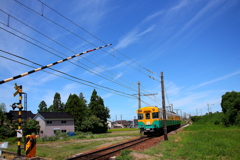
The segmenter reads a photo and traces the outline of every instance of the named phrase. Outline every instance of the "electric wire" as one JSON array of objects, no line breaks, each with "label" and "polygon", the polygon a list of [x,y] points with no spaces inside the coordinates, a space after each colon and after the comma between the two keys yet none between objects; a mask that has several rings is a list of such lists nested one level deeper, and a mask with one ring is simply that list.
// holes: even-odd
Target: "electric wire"
[{"label": "electric wire", "polygon": [[[25,23],[21,21],[15,17],[11,15],[0,9],[0,10],[14,19],[18,21],[23,24],[32,29],[38,33],[53,41],[59,45],[65,48],[74,53],[77,53],[75,52],[61,44],[49,37],[33,28]],[[7,26],[13,29],[18,32],[19,32],[24,35],[27,36],[27,37],[32,39],[43,45],[56,51],[56,50],[40,42],[25,34],[9,26]],[[68,56],[58,51],[57,52],[66,56]],[[115,83],[117,83],[112,80],[110,80],[111,82]],[[7,25],[1,22],[0,23],[1,23],[5,25],[6,27]],[[129,87],[124,85],[124,87],[130,88]],[[105,70],[104,68],[100,67],[101,69]],[[106,79],[105,77],[101,76],[101,77]],[[85,59],[87,58],[83,57],[81,57]],[[94,63],[97,67],[98,65]],[[82,64],[86,66],[85,64],[81,63]],[[79,63],[81,62],[76,61]],[[90,73],[91,71],[88,70]],[[57,55],[55,54],[54,54],[55,56]],[[88,60],[87,60],[87,61],[91,62]],[[133,90],[132,87],[131,90]],[[112,72],[111,74],[113,75]],[[93,63],[92,61],[91,63]],[[86,70],[88,69],[84,69]],[[106,76],[105,74],[104,76]],[[122,85],[123,87],[123,84]]]},{"label": "electric wire", "polygon": [[[0,28],[3,29],[5,31],[10,33],[18,37],[19,38],[20,38],[36,46],[37,46],[42,49],[48,52],[49,52],[51,51],[44,49],[46,48],[41,48],[43,47],[39,46],[32,42],[25,39],[24,38],[17,35],[1,27]],[[141,100],[142,102],[148,105],[149,105],[149,104]],[[51,52],[52,54],[57,55],[55,54]],[[133,95],[129,94],[130,95],[132,96]],[[96,83],[95,85],[97,85]],[[106,88],[105,86],[104,88]],[[1,22],[0,21],[0,23],[1,23]],[[59,57],[59,56],[58,55],[58,57]],[[49,67],[49,69],[50,69],[50,68]]]},{"label": "electric wire", "polygon": [[[90,42],[78,35],[62,26],[48,18],[42,14],[42,15],[36,11],[20,2],[16,0],[14,0],[23,6],[36,13],[36,14],[40,15],[53,23],[58,26],[64,29],[78,37],[83,40],[95,46],[96,45]],[[149,75],[136,68],[129,64],[124,61],[123,61],[119,58],[104,50],[103,51],[112,56],[120,61],[121,61],[127,65],[135,69],[149,77]],[[74,24],[81,29],[83,28],[81,27],[64,16],[58,12],[54,10],[52,10],[62,16],[69,21]],[[46,5],[46,4],[40,1],[42,4],[48,7],[50,7]],[[100,41],[104,43],[106,43],[102,41],[102,40]],[[95,36],[94,36],[95,38],[97,37]],[[88,31],[87,33],[89,33]],[[96,39],[99,39],[100,40],[99,38]]]},{"label": "electric wire", "polygon": [[[44,18],[45,18],[55,24],[64,29],[80,38],[85,41],[95,46],[97,45],[95,45],[83,38],[77,35],[64,27],[55,22],[48,18],[44,16]],[[17,20],[29,27],[36,31],[37,32],[45,36],[45,37],[47,36],[38,31],[34,29],[28,25],[24,23],[16,18],[12,16],[10,16]],[[40,15],[39,13],[23,4],[22,3],[17,1],[19,3],[32,11],[38,14],[39,15]],[[55,41],[54,42],[56,43],[67,49],[66,47],[59,43]],[[129,64],[119,59],[113,55],[114,57],[121,61],[130,66]],[[7,14],[9,13],[4,12]],[[109,54],[111,53],[106,52]],[[70,50],[70,51],[74,52],[71,50]],[[43,17],[43,12],[42,15]],[[52,40],[51,37],[50,39]],[[100,68],[103,69],[105,68]],[[79,25],[78,27],[80,27]]]},{"label": "electric wire", "polygon": [[[46,6],[56,13],[63,17],[63,18],[67,20],[84,31],[101,42],[105,44],[107,43],[105,42],[91,33],[89,32],[85,29],[74,22],[65,16],[58,12],[56,10],[44,3],[40,0],[37,0],[43,4],[44,7],[44,5]],[[153,72],[152,72],[148,69],[144,67],[138,63],[127,56],[119,51],[112,47],[109,48],[111,48],[119,53],[125,57],[138,65],[149,72],[158,76],[158,75]],[[134,67],[132,67],[139,71],[141,72],[141,71],[137,69]],[[115,57],[116,56],[112,55],[113,56]],[[147,73],[146,75],[148,76]]]},{"label": "electric wire", "polygon": [[[65,77],[49,72],[45,70],[40,70],[42,71],[59,77],[63,78],[79,83],[90,87],[95,88],[111,93],[122,96],[129,98],[135,99],[138,97],[133,96],[130,94],[115,90],[111,89],[109,90],[112,90],[116,92],[111,92],[107,90],[100,88],[87,84],[81,82]],[[11,55],[22,59],[32,63],[36,65],[43,66],[39,64],[22,57],[19,56],[6,51],[0,50],[0,51]],[[0,55],[0,57],[3,57],[4,58],[20,64],[33,68],[36,68],[34,67],[29,65],[15,60],[9,58],[4,56]],[[57,72],[59,72],[59,73],[67,75],[75,79],[77,79],[82,80],[78,78],[67,74],[61,71],[55,70],[57,69],[47,68]],[[149,104],[142,100],[140,101],[144,103],[148,105],[149,105]],[[109,88],[107,87],[106,87],[99,85],[101,87],[109,89]],[[127,94],[125,95],[121,95],[123,94]],[[95,83],[90,82],[93,84]],[[118,92],[120,93],[115,93]],[[122,94],[120,94],[121,92]],[[131,96],[133,97],[130,97]]]},{"label": "electric wire", "polygon": [[[40,14],[26,6],[27,6],[23,5],[38,14]],[[54,24],[57,24],[51,20],[49,18],[48,20],[52,21]],[[123,62],[128,65],[131,66],[125,62]],[[15,17],[14,19],[18,20]],[[131,59],[127,57],[128,59],[132,60]],[[61,46],[65,48],[65,46]],[[5,12],[7,15],[8,13]],[[89,44],[90,42],[87,41]],[[27,26],[30,27],[30,26],[27,25]],[[40,32],[37,32],[41,34]],[[79,38],[82,38],[78,36]],[[57,41],[56,43],[58,43],[60,45]],[[117,52],[120,52],[116,50]],[[123,61],[119,59],[120,61]],[[132,67],[136,69],[135,67]],[[70,30],[71,33],[73,34]],[[113,54],[114,57],[116,58]],[[79,28],[80,26],[78,26]],[[137,62],[135,62],[136,64]],[[10,16],[13,17],[13,16]],[[85,39],[84,40],[86,41]],[[114,48],[113,49],[115,50]],[[132,61],[134,62],[133,60]],[[31,27],[33,29],[33,28]],[[17,1],[18,2],[18,1]],[[20,2],[19,2],[20,3]],[[69,20],[69,19],[68,19]],[[26,25],[26,24],[25,24]],[[69,31],[69,30],[68,30]],[[94,35],[93,35],[94,36]],[[105,43],[105,42],[104,42]],[[92,43],[91,43],[92,44]],[[94,45],[94,44],[93,45]],[[95,45],[96,46],[96,45]],[[109,53],[110,54],[110,53]],[[111,55],[112,55],[112,54]],[[125,56],[126,57],[126,56]],[[139,65],[139,64],[138,64]],[[146,68],[145,68],[146,69]],[[138,69],[137,70],[138,70]]]},{"label": "electric wire", "polygon": [[[93,72],[92,71],[85,68],[74,63],[69,61],[69,63],[71,63],[81,68],[90,72],[103,78],[110,81],[123,87],[127,88],[134,91],[137,91],[133,89],[128,87],[128,86],[125,85],[110,79],[108,79],[105,77],[103,77],[108,75],[106,75],[102,76]],[[55,51],[64,55],[66,55],[62,53],[42,43],[23,33],[14,29],[15,28],[9,27],[12,29],[19,33],[20,33],[26,36],[31,39],[36,41],[41,44]],[[42,48],[36,44],[29,41],[11,32],[4,29],[5,28],[0,27],[2,29],[18,37],[19,38],[20,38],[42,49],[44,49]],[[45,48],[44,50],[61,58],[64,58],[62,57],[57,55],[52,52],[48,51],[50,50],[45,50]],[[1,21],[0,23],[3,24]]]},{"label": "electric wire", "polygon": [[[108,91],[100,88],[97,88],[100,87],[110,90],[114,91],[115,92],[111,92],[109,93],[113,93],[116,94],[123,96],[123,95],[120,95],[123,94],[129,95],[127,96],[128,98],[132,98],[135,96],[131,97],[128,97],[133,95],[127,93],[112,89],[111,88],[96,84],[92,82],[84,80],[74,76],[68,74],[58,70],[51,68],[47,68],[52,70],[54,70],[52,71],[58,72],[62,74],[66,75],[75,79],[86,82],[91,84],[93,84],[91,85],[85,83],[79,82],[79,81],[77,82],[91,87],[96,88],[103,90],[107,92],[108,92],[110,91]],[[0,51],[11,55],[22,59],[32,63],[39,66],[43,66],[39,64],[22,57],[19,56],[6,51],[0,50]],[[0,57],[2,57],[9,60],[13,61],[32,68],[36,68],[34,67],[21,62],[8,58],[4,56],[0,55]],[[73,80],[59,75],[54,74],[45,70],[41,70],[43,71],[53,75],[57,76],[71,80]],[[91,86],[94,85],[99,86],[97,87],[93,86]],[[74,80],[75,82],[77,81],[75,80]],[[117,91],[118,93],[116,93]],[[120,94],[119,93],[122,93]],[[126,96],[124,95],[125,96],[126,97]]]}]

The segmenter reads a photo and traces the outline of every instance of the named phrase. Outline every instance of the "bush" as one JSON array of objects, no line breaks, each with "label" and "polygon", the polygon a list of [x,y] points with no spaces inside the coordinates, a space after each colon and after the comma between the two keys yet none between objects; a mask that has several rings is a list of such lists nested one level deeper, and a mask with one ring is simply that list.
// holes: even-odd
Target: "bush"
[{"label": "bush", "polygon": [[133,160],[133,157],[129,155],[132,151],[130,150],[125,149],[127,150],[122,150],[120,156],[117,157],[116,160]]}]

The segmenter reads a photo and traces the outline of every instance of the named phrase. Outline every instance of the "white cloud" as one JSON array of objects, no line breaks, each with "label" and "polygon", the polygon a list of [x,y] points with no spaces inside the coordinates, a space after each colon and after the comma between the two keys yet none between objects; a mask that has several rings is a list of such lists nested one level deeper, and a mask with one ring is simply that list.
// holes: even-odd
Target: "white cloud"
[{"label": "white cloud", "polygon": [[209,81],[205,82],[202,83],[192,88],[193,89],[195,89],[206,85],[220,81],[228,78],[234,76],[238,74],[240,74],[240,70],[233,73],[229,73],[231,74],[225,75],[223,76]]},{"label": "white cloud", "polygon": [[122,38],[121,38],[119,42],[115,47],[115,49],[125,48],[126,47],[130,45],[131,44],[135,43],[140,40],[140,37],[153,30],[155,26],[153,25],[151,26],[145,30],[141,32],[140,33],[139,29],[136,28],[131,31]]}]

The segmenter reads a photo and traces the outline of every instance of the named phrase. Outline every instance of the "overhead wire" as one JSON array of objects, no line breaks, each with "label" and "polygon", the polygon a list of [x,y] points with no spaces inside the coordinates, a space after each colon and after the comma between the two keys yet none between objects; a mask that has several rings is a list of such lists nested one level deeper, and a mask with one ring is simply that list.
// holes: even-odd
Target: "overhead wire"
[{"label": "overhead wire", "polygon": [[[45,3],[40,0],[37,0],[40,2],[44,5],[49,8],[53,11],[61,16],[65,19],[69,21],[70,22],[84,31],[98,40],[103,43],[106,44],[106,42],[105,42],[91,33],[89,32],[85,29],[74,22],[68,18],[57,11]],[[125,57],[138,65],[149,72],[156,75],[154,72],[152,72],[148,69],[144,67],[138,63],[127,56],[114,48],[115,47],[109,47],[111,48],[119,53]],[[144,73],[140,70],[139,70],[132,66],[135,69],[139,71],[148,76],[150,76]],[[116,58],[115,56],[111,54],[113,56]]]},{"label": "overhead wire", "polygon": [[[103,76],[97,74],[85,68],[74,63],[75,62],[68,61],[68,62],[73,64],[81,68],[90,72],[103,78],[119,85],[134,91],[137,91],[133,89],[118,82],[114,81],[110,79],[110,80]],[[59,56],[52,52],[30,41],[26,40],[26,39],[15,34],[1,27],[0,28],[3,30],[7,32],[16,36],[17,37],[22,39],[23,40],[27,41],[28,43],[32,43],[31,44],[36,46],[52,54],[61,58],[62,58],[64,57]],[[62,53],[58,51],[40,42],[21,32],[14,29],[15,28],[9,27],[12,29],[28,37],[28,38],[32,38],[31,39],[36,41],[41,44],[60,53]],[[3,24],[1,21],[0,23]]]},{"label": "overhead wire", "polygon": [[[48,36],[42,33],[28,25],[17,18],[0,9],[0,10],[6,14],[7,14],[12,18],[23,24],[32,29],[38,33],[49,39],[53,41],[59,45],[69,50],[74,53],[77,53],[68,48],[58,42],[54,40]],[[49,48],[50,48],[55,51],[57,51],[57,52],[66,56],[68,56],[54,49],[53,48],[46,45],[41,42],[40,42],[25,34],[9,26],[7,26],[14,30],[28,37],[29,38],[34,39],[32,40],[36,41],[41,44],[48,47]],[[114,80],[108,79],[110,81],[114,83],[121,83],[119,82],[114,82]],[[123,84],[119,84],[122,86],[124,85],[125,88],[129,88],[129,87]],[[89,68],[91,68],[82,63],[77,61],[79,63],[80,63]],[[84,70],[86,70],[93,73],[93,72],[86,69]],[[0,23],[1,23],[5,25],[6,27],[7,25],[1,22]],[[101,76],[102,78],[106,79],[105,77]],[[81,57],[85,59],[87,58],[83,57]],[[79,67],[83,68],[84,67],[78,66]],[[124,80],[124,81],[128,83],[128,82]],[[53,55],[57,56],[56,54]],[[94,65],[98,66],[97,64]],[[99,68],[103,69],[102,67]],[[109,73],[111,72],[106,71]],[[129,89],[133,90],[132,88]],[[112,72],[111,74],[113,75]],[[106,76],[108,75],[103,75]],[[97,70],[96,72],[98,72]],[[94,74],[96,74],[95,72]]]},{"label": "overhead wire", "polygon": [[[23,6],[27,8],[37,14],[40,15],[56,25],[67,31],[81,39],[95,46],[96,45],[92,43],[83,38],[77,34],[71,31],[57,23],[50,19],[45,16],[44,15],[43,13],[41,14],[29,7],[22,3],[17,0],[14,0]],[[78,27],[83,30],[85,31],[87,31],[69,19],[47,5],[41,1],[39,0],[43,5],[44,7],[44,5],[48,7],[55,12],[64,18]],[[150,76],[140,70],[127,63],[119,58],[106,51],[102,49],[103,51],[112,56],[120,61],[121,61],[127,65],[135,69],[149,77]],[[89,32],[86,32],[96,38],[102,42],[106,44],[106,43],[95,36]]]},{"label": "overhead wire", "polygon": [[[20,2],[19,2],[16,0],[14,0],[23,5],[24,5],[24,6],[38,14],[39,14],[39,13],[28,7]],[[55,24],[59,26],[57,23],[44,16],[44,18],[48,19],[50,21]],[[91,44],[93,45],[95,45],[90,42],[86,40],[79,36],[78,37]],[[138,63],[129,58],[130,57],[124,56],[127,58],[131,60],[135,63],[139,65]],[[104,42],[95,36],[93,35],[89,32],[88,33],[90,34],[104,43],[106,42]],[[73,23],[79,27],[81,27],[73,22],[71,23]],[[74,34],[74,33],[68,30],[66,31],[68,31],[73,34]],[[130,65],[123,61],[125,64],[129,65],[130,67]],[[59,27],[61,27],[65,29],[67,29],[61,26]],[[117,51],[117,50],[113,48],[115,50],[118,52],[120,51]],[[67,19],[70,21],[72,20]],[[122,61],[121,59],[118,60]],[[59,13],[58,13],[58,14],[62,15]],[[137,69],[134,67],[133,67],[133,68]],[[53,10],[55,11],[54,8]],[[83,27],[82,29],[84,30]],[[114,55],[113,56],[116,58]],[[64,18],[66,18],[65,16]],[[144,69],[146,69],[145,67]]]},{"label": "overhead wire", "polygon": [[[85,83],[81,82],[65,77],[49,72],[45,70],[40,70],[42,71],[59,77],[63,78],[79,83],[90,87],[95,88],[111,93],[126,97],[128,98],[137,99],[137,97],[136,97],[131,94],[130,94],[116,90],[112,89],[111,88],[96,84],[93,83],[85,80],[80,79],[74,76],[70,75],[66,73],[52,68],[47,68],[49,69],[71,77],[75,79],[77,79],[83,81],[84,81],[98,86],[100,86],[98,87],[90,85]],[[22,57],[6,51],[0,50],[0,51],[8,54],[19,58],[32,63],[39,66],[43,66],[39,64],[35,62],[34,62]],[[34,67],[29,65],[7,57],[0,55],[0,57],[3,57],[4,58],[15,62],[32,68],[36,68]],[[149,104],[142,100],[140,101],[142,102],[149,105]],[[110,90],[115,91],[113,92],[107,91]],[[108,89],[109,90],[102,89],[102,88],[104,88]],[[103,87],[101,88],[98,88],[101,87]],[[117,92],[119,93],[116,93]],[[120,94],[121,93],[123,94]],[[126,95],[123,95],[124,94]],[[130,97],[131,96],[133,97]]]},{"label": "overhead wire", "polygon": [[[123,92],[113,89],[111,89],[111,88],[96,84],[92,82],[85,80],[79,78],[68,74],[67,73],[51,68],[47,68],[56,72],[58,72],[62,74],[66,75],[72,78],[82,81],[92,84],[90,85],[85,83],[79,82],[79,83],[95,88],[97,87],[93,86],[92,87],[92,85],[96,85],[96,86],[101,87],[106,89],[111,90],[115,92],[119,92],[118,93],[129,95],[128,96],[128,98],[130,98],[129,96],[131,96],[133,95]],[[22,57],[6,51],[0,50],[0,51],[11,55],[22,59],[24,60],[32,63],[39,66],[44,66],[39,64],[35,62],[34,62]],[[0,55],[0,57],[2,57],[9,60],[19,63],[23,65],[25,65],[32,68],[36,68],[34,67],[21,62],[8,58],[4,56]],[[52,74],[52,73],[45,71],[48,73]],[[46,70],[41,70],[44,71]],[[114,92],[109,92],[112,93]],[[56,75],[55,73],[54,75]],[[58,74],[57,76],[59,76]],[[62,77],[61,75],[60,77]],[[65,76],[64,78],[66,78]],[[101,88],[97,88],[99,89]],[[104,91],[106,91],[105,89]]]}]

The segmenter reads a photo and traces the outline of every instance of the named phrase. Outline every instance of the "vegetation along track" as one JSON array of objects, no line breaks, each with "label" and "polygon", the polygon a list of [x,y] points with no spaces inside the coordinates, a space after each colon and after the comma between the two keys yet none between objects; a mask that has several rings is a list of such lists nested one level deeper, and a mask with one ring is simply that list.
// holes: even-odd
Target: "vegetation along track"
[{"label": "vegetation along track", "polygon": [[[159,136],[161,137],[144,137],[136,139],[122,143],[112,146],[102,149],[87,153],[76,156],[72,158],[66,159],[69,160],[80,160],[99,159],[108,159],[112,156],[116,155],[116,153],[124,149],[129,148],[133,146],[136,146],[134,147],[135,149],[133,150],[139,150],[150,147],[154,145],[159,142],[164,140],[163,136]],[[187,125],[188,125],[188,121],[186,124],[180,126],[182,128]],[[174,133],[175,132],[170,132],[172,133],[167,133],[170,135]],[[176,131],[179,129],[175,130]],[[140,145],[137,145],[138,144]]]},{"label": "vegetation along track", "polygon": [[144,138],[140,138],[129,141],[112,146],[99,150],[84,154],[71,158],[67,159],[68,160],[76,160],[80,159],[82,160],[97,159],[107,159],[111,157],[111,155],[117,152],[130,147],[137,144],[141,143],[152,138],[146,137],[142,137]]}]

